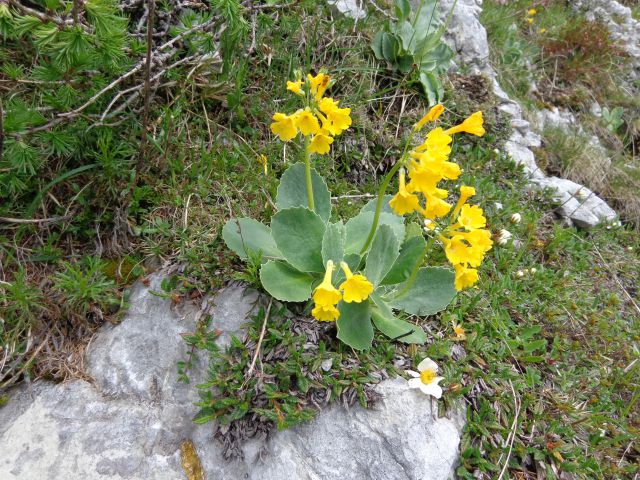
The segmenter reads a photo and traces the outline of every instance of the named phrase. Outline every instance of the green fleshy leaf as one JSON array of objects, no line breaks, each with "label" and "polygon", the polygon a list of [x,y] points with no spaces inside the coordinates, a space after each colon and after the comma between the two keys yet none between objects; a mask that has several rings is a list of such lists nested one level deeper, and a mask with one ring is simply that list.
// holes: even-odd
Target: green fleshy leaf
[{"label": "green fleshy leaf", "polygon": [[416,264],[422,261],[426,245],[426,242],[422,236],[415,236],[408,239],[402,246],[400,253],[391,269],[384,278],[381,284],[385,285],[396,284],[403,282],[408,279]]},{"label": "green fleshy leaf", "polygon": [[269,294],[278,300],[292,302],[300,302],[308,300],[311,296],[312,289],[312,285],[315,279],[312,275],[300,271],[283,261],[269,261],[262,266],[260,272],[260,279],[263,287]]},{"label": "green fleshy leaf", "polygon": [[[359,253],[365,243],[373,222],[374,212],[362,210],[357,216],[349,220],[346,224],[346,232],[345,253]],[[400,244],[404,240],[404,225],[403,218],[393,214],[381,212],[378,225],[389,225],[392,229]]]},{"label": "green fleshy leaf", "polygon": [[348,303],[341,301],[338,305],[340,315],[337,321],[338,338],[346,344],[357,350],[365,350],[370,348],[372,344],[374,331],[371,321],[370,303],[368,299],[359,303],[354,302]]},{"label": "green fleshy leaf", "polygon": [[[299,206],[308,208],[308,200],[306,187],[305,166],[303,163],[296,163],[287,169],[281,177],[276,196],[276,205],[279,210]],[[329,220],[331,213],[330,193],[324,180],[313,167],[311,173],[315,211],[326,223]]]},{"label": "green fleshy leaf", "polygon": [[346,235],[345,227],[342,221],[335,223],[328,223],[322,241],[322,259],[325,266],[329,260],[333,261],[334,265],[338,266],[343,259],[344,255],[345,233]]},{"label": "green fleshy leaf", "polygon": [[418,326],[397,318],[393,313],[392,309],[388,306],[377,293],[370,295],[375,304],[371,309],[372,320],[376,327],[385,335],[392,339],[407,343],[411,343],[422,344],[426,341],[427,337],[422,327]]},{"label": "green fleshy leaf", "polygon": [[272,218],[271,226],[273,238],[279,250],[290,265],[304,272],[324,272],[324,265],[322,259],[322,241],[325,230],[325,223],[317,214],[304,207],[295,207],[278,211]]},{"label": "green fleshy leaf", "polygon": [[[439,268],[427,267],[419,270],[414,283],[408,292],[388,303],[394,308],[402,310],[409,314],[425,316],[434,314],[446,308],[457,294],[454,285],[455,276],[453,271],[443,268]],[[402,284],[398,288],[401,292],[403,287]]]},{"label": "green fleshy leaf", "polygon": [[376,287],[393,266],[399,254],[399,243],[395,234],[389,225],[380,225],[373,240],[368,256],[364,273],[368,280]]},{"label": "green fleshy leaf", "polygon": [[282,254],[278,249],[272,235],[271,228],[251,218],[241,218],[228,220],[222,230],[222,236],[228,248],[235,252],[241,259],[247,259],[247,249],[254,251],[262,251],[263,257],[276,258],[282,258]]}]

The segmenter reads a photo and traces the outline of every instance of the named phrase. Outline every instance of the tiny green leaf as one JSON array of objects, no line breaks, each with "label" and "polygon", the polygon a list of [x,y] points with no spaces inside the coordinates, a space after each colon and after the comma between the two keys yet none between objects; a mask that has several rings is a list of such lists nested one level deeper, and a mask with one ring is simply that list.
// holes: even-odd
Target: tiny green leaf
[{"label": "tiny green leaf", "polygon": [[292,302],[300,302],[305,301],[311,297],[312,285],[315,279],[312,275],[300,271],[283,261],[269,261],[260,268],[260,279],[263,287],[269,294],[278,300]]}]

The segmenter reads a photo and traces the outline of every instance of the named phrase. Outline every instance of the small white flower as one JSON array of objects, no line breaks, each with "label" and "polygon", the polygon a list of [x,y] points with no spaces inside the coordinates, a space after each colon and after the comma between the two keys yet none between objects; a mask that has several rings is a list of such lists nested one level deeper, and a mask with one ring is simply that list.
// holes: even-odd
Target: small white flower
[{"label": "small white flower", "polygon": [[519,278],[520,278],[524,277],[525,273],[521,270],[519,270],[516,272],[516,276]]},{"label": "small white flower", "polygon": [[537,271],[538,270],[534,267],[533,266],[530,270],[531,274],[535,274]]},{"label": "small white flower", "polygon": [[582,200],[584,200],[587,196],[587,195],[586,191],[582,188],[581,188],[577,190],[574,195],[577,199]]},{"label": "small white flower", "polygon": [[444,377],[437,377],[438,366],[434,361],[429,358],[425,358],[418,366],[418,372],[407,370],[407,373],[414,378],[408,380],[409,387],[414,388],[419,388],[424,393],[432,396],[438,399],[442,397],[442,388],[438,384]]},{"label": "small white flower", "polygon": [[509,231],[505,229],[501,229],[496,239],[496,240],[498,244],[503,246],[507,244],[512,235]]},{"label": "small white flower", "polygon": [[495,155],[499,155],[500,154],[500,150],[496,148],[493,151]]},{"label": "small white flower", "polygon": [[634,250],[633,246],[628,246],[627,249],[627,251],[632,252]]},{"label": "small white flower", "polygon": [[521,214],[519,213],[515,213],[511,215],[510,219],[511,223],[515,224],[519,224],[521,222],[522,218]]}]

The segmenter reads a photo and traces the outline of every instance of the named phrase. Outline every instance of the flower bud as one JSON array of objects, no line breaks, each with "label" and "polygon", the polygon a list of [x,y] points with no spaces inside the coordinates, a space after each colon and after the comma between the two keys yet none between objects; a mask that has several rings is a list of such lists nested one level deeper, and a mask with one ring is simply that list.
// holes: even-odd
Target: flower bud
[{"label": "flower bud", "polygon": [[496,238],[496,241],[498,244],[503,246],[507,244],[512,235],[508,230],[505,229],[501,229]]},{"label": "flower bud", "polygon": [[517,213],[515,213],[511,215],[510,219],[511,223],[515,224],[519,224],[521,222],[522,218],[521,214]]},{"label": "flower bud", "polygon": [[520,270],[516,272],[516,276],[519,278],[520,278],[524,277],[525,273],[521,270]]}]

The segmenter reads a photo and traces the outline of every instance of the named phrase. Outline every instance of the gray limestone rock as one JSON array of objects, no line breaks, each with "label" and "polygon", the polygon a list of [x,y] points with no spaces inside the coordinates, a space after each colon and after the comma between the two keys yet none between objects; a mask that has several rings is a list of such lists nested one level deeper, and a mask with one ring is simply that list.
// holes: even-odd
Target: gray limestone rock
[{"label": "gray limestone rock", "polygon": [[[79,380],[63,384],[41,382],[16,388],[10,392],[8,404],[0,409],[0,480],[79,480],[173,480],[186,478],[181,463],[180,445],[190,439],[199,454],[206,478],[223,480],[340,479],[451,479],[458,457],[458,448],[465,412],[463,407],[453,410],[453,419],[434,417],[430,399],[417,390],[410,390],[404,379],[387,380],[376,387],[382,398],[371,410],[357,406],[349,410],[335,405],[321,412],[315,420],[292,429],[274,433],[270,439],[254,438],[244,445],[244,459],[224,460],[222,447],[212,436],[211,425],[198,426],[191,421],[198,409],[194,405],[198,398],[195,388],[177,382],[176,362],[184,357],[186,346],[179,335],[193,330],[202,310],[193,306],[172,309],[170,300],[152,293],[160,290],[161,277],[152,275],[149,287],[138,283],[132,291],[130,311],[120,325],[103,327],[88,349],[88,372],[96,379],[92,383]],[[212,327],[224,330],[227,336],[240,331],[257,300],[256,293],[245,293],[241,286],[230,286],[204,302],[212,308]],[[203,380],[206,366],[204,361],[196,364],[192,384]]]},{"label": "gray limestone rock", "polygon": [[587,229],[591,228],[603,222],[613,222],[616,218],[616,212],[612,209],[602,200],[589,189],[569,180],[556,177],[548,177],[534,180],[534,182],[541,188],[549,188],[554,192],[553,197],[559,204],[556,211],[563,217],[569,218],[576,226]]},{"label": "gray limestone rock", "polygon": [[327,0],[328,4],[333,7],[341,14],[353,19],[357,20],[362,19],[366,17],[366,12],[363,7],[363,2],[355,0]]}]

